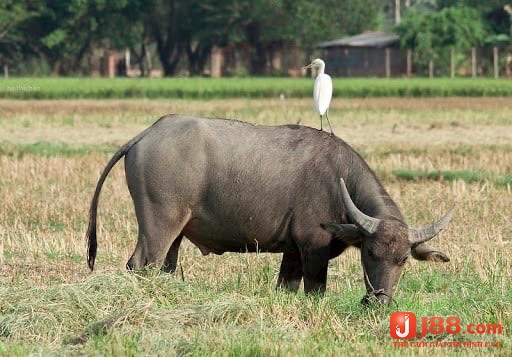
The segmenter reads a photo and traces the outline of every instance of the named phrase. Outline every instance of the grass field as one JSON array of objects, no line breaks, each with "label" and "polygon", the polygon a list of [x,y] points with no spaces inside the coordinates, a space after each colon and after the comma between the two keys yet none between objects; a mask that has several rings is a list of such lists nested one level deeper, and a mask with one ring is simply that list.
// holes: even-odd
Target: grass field
[{"label": "grass field", "polygon": [[[512,348],[512,211],[512,184],[508,181],[512,172],[512,101],[507,98],[375,98],[361,99],[335,98],[329,115],[336,134],[358,149],[374,169],[413,227],[430,224],[456,203],[459,210],[450,225],[433,242],[449,255],[450,263],[408,262],[391,306],[366,308],[358,304],[365,291],[358,251],[350,250],[330,263],[326,296],[318,299],[274,290],[281,256],[269,254],[228,254],[204,257],[188,241],[182,244],[178,274],[174,276],[151,271],[136,274],[125,272],[124,265],[135,247],[137,226],[121,163],[113,170],[104,187],[99,206],[99,254],[95,272],[91,274],[85,264],[85,235],[88,207],[99,174],[116,148],[164,114],[173,112],[215,117],[228,117],[261,124],[297,123],[319,127],[310,99],[148,100],[99,100],[46,101],[0,100],[0,355],[180,355],[259,356],[282,355],[386,355],[479,354],[510,355]],[[412,311],[418,316],[460,317],[462,328],[472,324],[502,324],[503,334],[429,334],[423,340],[429,343],[457,341],[498,344],[503,347],[395,347],[389,333],[389,315],[395,311]]]},{"label": "grass field", "polygon": [[[143,98],[212,99],[225,98],[298,98],[311,96],[313,82],[312,78],[295,78],[264,77],[260,78],[222,78],[218,79],[196,78],[82,78],[13,78],[0,80],[0,98],[9,99],[110,99]],[[512,81],[508,79],[434,78],[395,78],[391,79],[375,78],[333,78],[334,97],[413,97],[488,96],[512,96]]]}]

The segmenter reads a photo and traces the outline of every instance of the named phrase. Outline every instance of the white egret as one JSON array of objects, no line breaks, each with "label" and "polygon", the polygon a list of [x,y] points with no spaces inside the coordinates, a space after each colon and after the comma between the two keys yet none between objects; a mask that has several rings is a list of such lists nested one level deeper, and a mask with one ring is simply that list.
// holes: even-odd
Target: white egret
[{"label": "white egret", "polygon": [[331,131],[331,135],[333,135],[333,131],[328,118],[328,111],[330,103],[332,97],[332,93],[333,89],[331,77],[325,73],[325,62],[321,59],[317,58],[308,65],[302,68],[304,69],[311,68],[317,68],[317,76],[315,80],[313,96],[316,110],[319,113],[320,117],[321,126],[320,130],[323,130],[323,125],[322,121],[324,114],[327,120]]}]

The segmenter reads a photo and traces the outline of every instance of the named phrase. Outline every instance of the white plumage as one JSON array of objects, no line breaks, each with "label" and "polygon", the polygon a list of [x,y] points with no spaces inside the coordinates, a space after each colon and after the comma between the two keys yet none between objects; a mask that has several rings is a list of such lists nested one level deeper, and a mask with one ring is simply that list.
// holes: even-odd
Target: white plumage
[{"label": "white plumage", "polygon": [[321,126],[320,130],[324,130],[323,129],[322,121],[324,114],[331,130],[331,135],[333,133],[328,117],[328,111],[329,107],[332,97],[332,93],[333,89],[331,77],[325,73],[325,62],[320,59],[316,59],[308,65],[304,67],[304,69],[311,68],[317,68],[318,73],[316,79],[315,79],[313,95],[315,107],[316,111],[319,113],[320,117]]}]

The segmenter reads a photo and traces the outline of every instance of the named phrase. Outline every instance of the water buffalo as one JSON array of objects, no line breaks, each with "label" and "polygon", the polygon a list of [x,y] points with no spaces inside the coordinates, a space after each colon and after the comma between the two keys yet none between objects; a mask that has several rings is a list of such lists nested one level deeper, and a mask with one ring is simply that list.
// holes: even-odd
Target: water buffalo
[{"label": "water buffalo", "polygon": [[149,265],[161,266],[164,271],[175,271],[181,241],[184,236],[200,249],[202,254],[232,252],[268,252],[283,253],[277,285],[296,292],[303,278],[305,292],[325,292],[328,261],[338,256],[349,246],[360,248],[364,279],[368,293],[364,300],[375,299],[382,303],[389,303],[409,254],[418,260],[449,261],[445,254],[425,243],[446,227],[453,214],[453,208],[437,223],[422,229],[409,228],[398,208],[368,165],[349,145],[339,138],[318,130],[299,125],[261,126],[233,120],[199,118],[170,115],[162,118],[119,149],[110,160],[99,178],[89,211],[88,242],[88,266],[93,270],[97,249],[96,224],[98,199],[103,184],[112,167],[124,156],[127,184],[134,203],[139,228],[137,245],[127,264],[128,269],[140,269]]}]

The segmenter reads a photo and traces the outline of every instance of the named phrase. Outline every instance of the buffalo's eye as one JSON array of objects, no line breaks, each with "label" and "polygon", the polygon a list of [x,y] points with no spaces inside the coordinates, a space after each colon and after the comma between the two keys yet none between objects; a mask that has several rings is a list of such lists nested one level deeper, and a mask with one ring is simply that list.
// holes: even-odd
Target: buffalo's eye
[{"label": "buffalo's eye", "polygon": [[397,263],[399,266],[403,266],[407,261],[409,256],[409,254],[408,254],[404,256],[399,259]]},{"label": "buffalo's eye", "polygon": [[372,251],[374,250],[368,249],[367,248],[367,253],[370,258],[374,260],[378,260],[377,255]]}]

